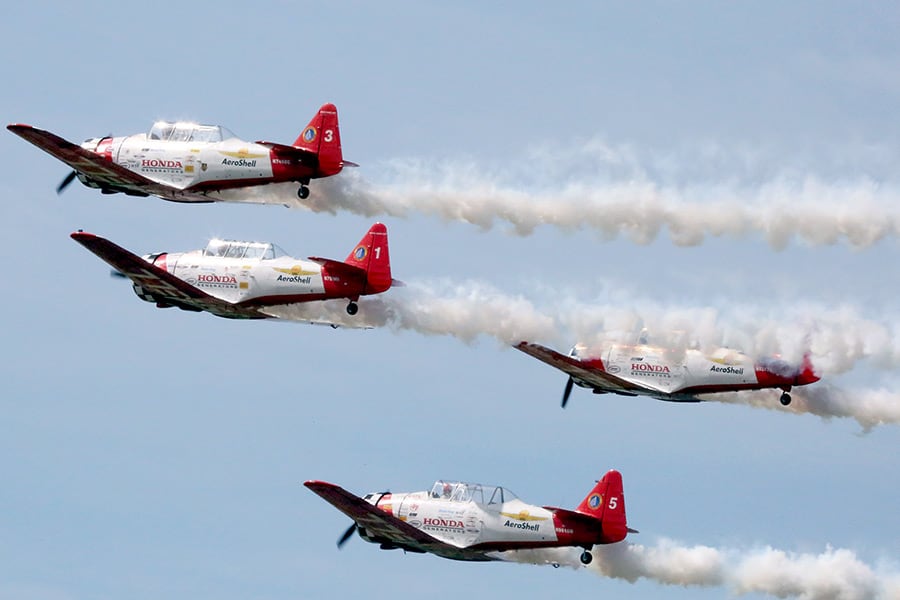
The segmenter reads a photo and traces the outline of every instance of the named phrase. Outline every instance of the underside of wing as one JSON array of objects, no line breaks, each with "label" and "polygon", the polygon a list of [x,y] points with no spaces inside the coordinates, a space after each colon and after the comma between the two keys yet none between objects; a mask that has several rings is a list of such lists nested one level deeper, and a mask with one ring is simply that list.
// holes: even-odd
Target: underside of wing
[{"label": "underside of wing", "polygon": [[447,558],[462,560],[493,560],[481,552],[473,551],[450,545],[435,538],[386,512],[379,509],[365,500],[336,485],[321,481],[308,481],[303,484],[353,520],[359,528],[365,530],[367,536],[388,545],[416,552],[428,552]]},{"label": "underside of wing", "polygon": [[208,312],[220,317],[244,319],[259,319],[267,317],[254,308],[242,307],[214,297],[102,237],[80,231],[70,234],[72,238],[102,259],[133,282],[142,297],[151,299],[161,306],[175,306],[187,310]]},{"label": "underside of wing", "polygon": [[618,377],[598,368],[586,364],[579,359],[567,356],[539,344],[524,342],[520,342],[515,348],[535,358],[566,373],[575,379],[601,390],[613,392],[655,394],[663,391],[651,387],[637,384]]},{"label": "underside of wing", "polygon": [[114,162],[54,134],[25,124],[14,124],[6,126],[8,130],[43,150],[66,164],[101,190],[143,196],[152,195],[178,202],[210,202],[215,200],[201,193],[183,190],[151,180]]}]

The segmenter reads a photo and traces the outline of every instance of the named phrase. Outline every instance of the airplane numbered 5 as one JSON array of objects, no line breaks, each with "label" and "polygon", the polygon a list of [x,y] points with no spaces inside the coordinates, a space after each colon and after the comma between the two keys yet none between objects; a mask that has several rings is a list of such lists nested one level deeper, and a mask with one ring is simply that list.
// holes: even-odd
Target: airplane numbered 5
[{"label": "airplane numbered 5", "polygon": [[303,484],[352,519],[353,523],[338,541],[339,549],[355,531],[366,541],[379,544],[382,549],[402,549],[409,552],[434,554],[446,558],[465,561],[483,561],[504,560],[503,552],[511,550],[562,547],[582,547],[581,562],[586,565],[592,561],[593,545],[618,543],[636,531],[627,527],[622,479],[619,471],[609,470],[574,510],[526,504],[506,488],[458,481],[438,480],[429,491],[402,493],[380,492],[359,497],[334,484],[321,481],[308,481]]},{"label": "airplane numbered 5", "polygon": [[135,293],[141,298],[161,308],[176,307],[190,311],[205,311],[220,317],[251,319],[276,318],[264,311],[268,307],[341,298],[348,298],[347,314],[357,314],[359,296],[383,293],[398,283],[392,279],[386,226],[376,222],[343,262],[316,257],[303,260],[290,257],[276,245],[265,242],[246,242],[212,239],[204,250],[179,253],[157,253],[139,256],[99,236],[81,231],[71,234],[72,238],[112,266],[115,273],[131,279]]},{"label": "airplane numbered 5", "polygon": [[[298,195],[302,200],[310,195],[308,185],[312,179],[327,177],[340,173],[344,166],[358,166],[343,159],[336,106],[330,103],[323,105],[291,145],[264,141],[250,142],[239,139],[225,127],[187,122],[155,122],[149,132],[121,137],[106,136],[89,139],[77,145],[47,131],[23,124],[9,124],[7,129],[70,166],[73,170],[56,189],[60,194],[76,177],[85,185],[107,194],[118,193],[134,196],[156,196],[170,201],[199,203],[219,201],[268,202],[264,197],[223,197],[216,192],[282,182],[299,182]],[[270,203],[284,203],[273,199]]]}]

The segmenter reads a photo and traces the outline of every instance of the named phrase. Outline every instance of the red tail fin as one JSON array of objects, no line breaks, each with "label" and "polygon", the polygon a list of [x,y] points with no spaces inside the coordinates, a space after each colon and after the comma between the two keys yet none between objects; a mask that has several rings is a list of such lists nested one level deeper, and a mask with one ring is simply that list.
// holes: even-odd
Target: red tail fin
[{"label": "red tail fin", "polygon": [[343,161],[338,121],[337,110],[334,104],[329,103],[322,106],[314,117],[293,144],[293,146],[314,152],[318,155],[319,165],[319,177],[325,177],[339,173],[343,166]]},{"label": "red tail fin", "polygon": [[367,274],[367,282],[364,295],[382,293],[392,286],[392,279],[389,256],[387,230],[385,225],[381,223],[375,223],[345,260],[347,264],[364,269]]},{"label": "red tail fin", "polygon": [[594,487],[585,499],[576,507],[576,512],[588,515],[600,519],[604,537],[608,539],[608,543],[620,541],[626,538],[628,530],[626,520],[625,505],[622,478],[621,474],[615,470],[610,470]]}]

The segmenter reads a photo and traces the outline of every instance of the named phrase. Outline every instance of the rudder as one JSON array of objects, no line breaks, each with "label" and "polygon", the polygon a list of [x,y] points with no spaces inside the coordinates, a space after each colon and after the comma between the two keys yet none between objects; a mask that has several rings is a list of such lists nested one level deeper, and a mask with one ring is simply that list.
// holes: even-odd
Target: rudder
[{"label": "rudder", "polygon": [[386,226],[381,223],[375,223],[347,257],[345,262],[350,265],[364,269],[366,273],[366,285],[363,295],[375,294],[383,292],[390,288],[392,284],[387,232]]},{"label": "rudder", "polygon": [[325,177],[339,173],[343,166],[343,160],[336,105],[329,103],[323,105],[294,142],[292,146],[316,153],[319,159],[318,177]]},{"label": "rudder", "polygon": [[621,474],[615,470],[610,470],[597,483],[576,509],[576,512],[591,516],[600,520],[603,533],[608,543],[620,541],[626,537],[628,530],[626,519],[623,484]]}]

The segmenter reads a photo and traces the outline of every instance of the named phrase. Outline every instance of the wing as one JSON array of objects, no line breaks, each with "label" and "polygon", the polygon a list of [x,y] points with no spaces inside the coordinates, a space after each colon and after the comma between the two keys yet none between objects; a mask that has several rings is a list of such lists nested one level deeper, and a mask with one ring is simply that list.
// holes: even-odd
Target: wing
[{"label": "wing", "polygon": [[304,485],[352,519],[369,536],[414,552],[428,552],[447,558],[462,560],[495,560],[478,551],[474,551],[450,545],[433,537],[386,512],[382,511],[368,502],[336,485],[321,481],[306,481]]},{"label": "wing", "polygon": [[150,298],[160,304],[177,306],[189,310],[209,312],[217,316],[229,318],[260,319],[267,317],[255,309],[238,306],[212,296],[152,264],[144,259],[99,236],[79,231],[71,234],[72,238],[102,259],[131,280],[137,288],[140,288],[142,297]]},{"label": "wing", "polygon": [[171,186],[156,182],[66,140],[50,132],[22,124],[12,124],[7,126],[8,130],[62,161],[76,171],[80,173],[103,189],[135,195],[154,195],[168,200],[186,202],[211,202],[215,200],[199,193],[180,190]]},{"label": "wing", "polygon": [[515,346],[515,348],[535,358],[566,373],[575,379],[582,381],[598,389],[612,392],[639,393],[648,394],[665,393],[664,391],[648,386],[640,385],[615,376],[605,371],[590,366],[575,358],[561,354],[549,348],[536,344],[523,341]]}]

